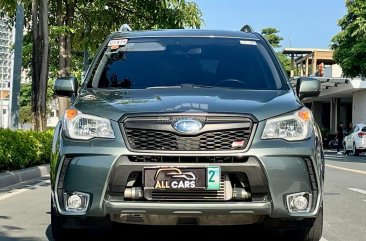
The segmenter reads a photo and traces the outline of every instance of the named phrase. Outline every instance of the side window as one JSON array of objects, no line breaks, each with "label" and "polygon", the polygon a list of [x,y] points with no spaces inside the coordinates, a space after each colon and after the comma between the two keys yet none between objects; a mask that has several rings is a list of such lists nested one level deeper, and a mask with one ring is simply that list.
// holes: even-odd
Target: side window
[{"label": "side window", "polygon": [[363,127],[361,131],[366,132],[366,126],[364,127]]}]

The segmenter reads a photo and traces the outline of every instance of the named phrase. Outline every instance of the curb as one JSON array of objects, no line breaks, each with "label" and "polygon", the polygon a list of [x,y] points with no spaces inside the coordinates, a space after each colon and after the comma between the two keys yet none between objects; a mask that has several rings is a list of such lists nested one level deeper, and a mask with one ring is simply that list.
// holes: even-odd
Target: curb
[{"label": "curb", "polygon": [[47,175],[50,173],[50,169],[49,164],[45,164],[43,165],[37,166],[15,171],[0,173],[0,188],[2,188],[16,184],[20,183],[21,182],[27,181],[43,176]]}]

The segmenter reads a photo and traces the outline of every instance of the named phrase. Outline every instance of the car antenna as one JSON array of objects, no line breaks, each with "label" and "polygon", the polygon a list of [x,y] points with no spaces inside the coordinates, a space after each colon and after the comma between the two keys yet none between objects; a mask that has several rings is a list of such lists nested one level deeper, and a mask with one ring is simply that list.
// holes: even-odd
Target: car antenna
[{"label": "car antenna", "polygon": [[128,32],[132,31],[132,29],[129,25],[125,23],[126,24],[121,25],[120,29],[119,27],[119,32]]},{"label": "car antenna", "polygon": [[248,33],[250,33],[254,32],[253,28],[249,25],[244,25],[240,30],[240,31]]}]

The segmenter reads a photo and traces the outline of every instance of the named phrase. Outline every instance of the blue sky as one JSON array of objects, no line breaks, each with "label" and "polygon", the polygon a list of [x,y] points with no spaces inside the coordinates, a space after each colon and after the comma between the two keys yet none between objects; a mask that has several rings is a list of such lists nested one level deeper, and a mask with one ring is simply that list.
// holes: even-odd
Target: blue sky
[{"label": "blue sky", "polygon": [[310,48],[329,48],[332,37],[341,30],[337,25],[337,20],[343,17],[346,13],[346,9],[344,0],[191,0],[198,4],[203,14],[203,19],[205,23],[202,29],[214,29],[239,30],[244,24],[250,24],[257,32],[266,27],[274,27],[281,31],[279,35],[285,39],[281,42],[282,48],[287,47]]}]

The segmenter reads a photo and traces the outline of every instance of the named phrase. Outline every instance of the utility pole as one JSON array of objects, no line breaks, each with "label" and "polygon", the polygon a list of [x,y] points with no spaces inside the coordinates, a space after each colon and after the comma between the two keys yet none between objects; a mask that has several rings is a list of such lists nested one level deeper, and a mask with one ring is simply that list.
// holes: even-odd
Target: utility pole
[{"label": "utility pole", "polygon": [[15,35],[14,59],[13,74],[13,80],[11,86],[12,89],[10,99],[11,103],[10,108],[11,109],[10,114],[10,129],[18,129],[19,125],[19,119],[20,85],[21,80],[22,58],[23,37],[24,19],[24,7],[17,2],[16,12]]}]

